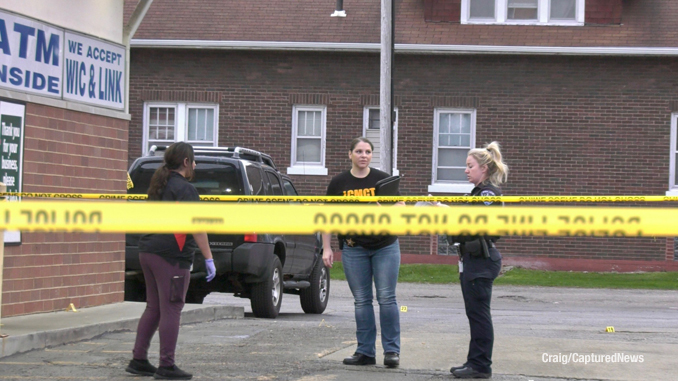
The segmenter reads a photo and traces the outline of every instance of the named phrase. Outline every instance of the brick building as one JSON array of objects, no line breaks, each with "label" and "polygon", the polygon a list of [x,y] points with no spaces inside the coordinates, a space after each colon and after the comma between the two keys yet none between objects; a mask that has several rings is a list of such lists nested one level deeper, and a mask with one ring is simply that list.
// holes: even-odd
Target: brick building
[{"label": "brick building", "polygon": [[[463,194],[472,190],[463,173],[466,150],[495,140],[500,142],[512,172],[503,191],[509,195],[676,195],[676,133],[678,114],[678,51],[677,2],[669,0],[644,1],[600,0],[528,0],[518,3],[505,0],[404,0],[396,2],[394,84],[397,113],[395,159],[397,170],[405,176],[402,186],[404,195]],[[330,17],[335,5],[334,1],[155,0],[131,43],[129,160],[144,154],[150,146],[184,139],[195,144],[250,147],[269,153],[294,179],[303,194],[323,194],[331,176],[348,168],[347,149],[351,138],[371,133],[379,106],[380,1],[357,0],[344,2],[347,17]],[[547,269],[634,270],[676,270],[672,238],[610,238],[504,237],[499,244],[507,263]],[[403,254],[436,255],[438,242],[430,237],[402,237],[401,244]],[[130,14],[137,1],[126,1],[126,15]]]},{"label": "brick building", "polygon": [[[0,9],[0,111],[2,115],[2,179],[11,191],[45,193],[125,193],[128,146],[128,132],[130,116],[127,110],[127,94],[128,52],[124,39],[131,34],[123,30],[123,2],[116,0],[37,0],[28,2],[1,2]],[[0,261],[1,316],[5,317],[66,309],[72,302],[77,308],[122,302],[124,294],[124,234],[93,234],[5,232],[4,261]]]}]

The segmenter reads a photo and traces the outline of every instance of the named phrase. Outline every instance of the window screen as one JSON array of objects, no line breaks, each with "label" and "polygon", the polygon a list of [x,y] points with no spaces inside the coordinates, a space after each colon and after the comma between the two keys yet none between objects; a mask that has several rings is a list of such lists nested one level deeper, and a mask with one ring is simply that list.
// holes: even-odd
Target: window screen
[{"label": "window screen", "polygon": [[467,113],[440,112],[439,117],[437,144],[437,151],[436,182],[453,182],[464,181],[467,179],[465,174],[466,158],[467,154],[471,147],[471,115]]},{"label": "window screen", "polygon": [[576,0],[551,0],[550,17],[551,19],[568,20],[575,20]]},{"label": "window screen", "polygon": [[538,0],[508,0],[507,19],[510,20],[536,20],[538,15]]},{"label": "window screen", "polygon": [[495,0],[470,0],[470,18],[493,19],[495,18]]}]

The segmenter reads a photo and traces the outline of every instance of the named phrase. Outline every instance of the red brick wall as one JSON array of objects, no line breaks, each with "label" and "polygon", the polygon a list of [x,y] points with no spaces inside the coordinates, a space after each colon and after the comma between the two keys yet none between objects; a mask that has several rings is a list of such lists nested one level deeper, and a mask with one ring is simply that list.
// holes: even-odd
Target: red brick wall
[{"label": "red brick wall", "polygon": [[585,7],[585,22],[592,24],[620,24],[622,21],[622,12],[623,4],[622,0],[586,0]]},{"label": "red brick wall", "polygon": [[459,22],[460,20],[461,4],[462,0],[424,0],[424,17],[427,22]]},{"label": "red brick wall", "polygon": [[[668,186],[670,115],[678,78],[673,74],[676,58],[664,58],[466,55],[460,56],[437,56],[397,55],[395,62],[395,89],[399,102],[399,133],[398,166],[404,176],[403,193],[407,195],[426,195],[431,178],[433,120],[435,107],[472,107],[477,109],[477,145],[496,140],[501,143],[511,171],[505,193],[511,195],[663,195]],[[132,53],[130,149],[130,159],[140,155],[142,95],[154,90],[220,93],[219,140],[221,145],[245,145],[271,154],[279,167],[286,168],[290,161],[292,100],[302,94],[317,94],[316,99],[327,99],[327,141],[326,162],[331,176],[348,168],[347,150],[350,139],[361,134],[364,99],[379,92],[379,56],[370,54],[286,53],[262,52],[153,50],[152,52],[136,49]],[[647,238],[502,238],[500,246],[505,255],[575,258],[665,260],[666,240]],[[294,176],[295,182],[302,194],[324,194],[330,176]],[[429,254],[431,247],[429,237],[402,237],[402,253]]]},{"label": "red brick wall", "polygon": [[[121,302],[124,295],[124,236],[119,234],[49,233],[22,233],[22,245],[5,247],[2,311],[2,317],[60,310],[66,308],[72,303],[78,308]],[[127,145],[128,121],[29,103],[26,108],[23,168],[23,190],[27,192],[116,193],[122,193],[126,191]]]}]

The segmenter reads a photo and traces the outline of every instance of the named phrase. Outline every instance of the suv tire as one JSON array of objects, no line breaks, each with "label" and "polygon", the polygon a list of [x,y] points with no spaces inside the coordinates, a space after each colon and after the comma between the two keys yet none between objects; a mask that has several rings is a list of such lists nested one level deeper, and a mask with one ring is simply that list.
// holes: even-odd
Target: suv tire
[{"label": "suv tire", "polygon": [[265,281],[253,284],[250,299],[252,311],[255,317],[264,318],[276,318],[279,313],[282,301],[283,293],[283,278],[282,265],[277,255],[274,259],[271,272]]},{"label": "suv tire", "polygon": [[209,291],[198,290],[192,289],[189,286],[185,299],[185,303],[196,304],[203,304],[204,299],[209,293]]},{"label": "suv tire", "polygon": [[329,299],[330,283],[330,279],[329,272],[322,259],[322,253],[317,259],[309,279],[311,286],[300,291],[300,298],[301,306],[304,312],[308,314],[322,314],[326,308]]}]

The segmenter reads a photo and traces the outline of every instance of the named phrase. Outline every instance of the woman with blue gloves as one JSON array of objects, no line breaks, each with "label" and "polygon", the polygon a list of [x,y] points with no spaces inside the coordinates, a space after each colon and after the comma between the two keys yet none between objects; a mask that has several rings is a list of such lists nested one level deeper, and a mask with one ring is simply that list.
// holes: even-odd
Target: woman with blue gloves
[{"label": "woman with blue gloves", "polygon": [[[206,233],[176,234],[149,234],[142,237],[139,242],[139,256],[145,279],[147,302],[146,308],[139,322],[133,354],[133,358],[125,370],[130,373],[149,376],[159,379],[191,379],[192,375],[178,368],[175,364],[174,357],[180,323],[181,312],[183,308],[190,279],[190,271],[197,245],[205,258],[208,283],[216,276],[216,270]],[[195,168],[194,153],[192,146],[182,141],[169,146],[164,155],[164,164],[156,170],[151,180],[148,192],[148,201],[199,202],[199,195],[195,187],[188,181],[193,178]],[[159,330],[160,348],[160,360],[158,368],[149,363],[147,355],[155,330]]]}]

